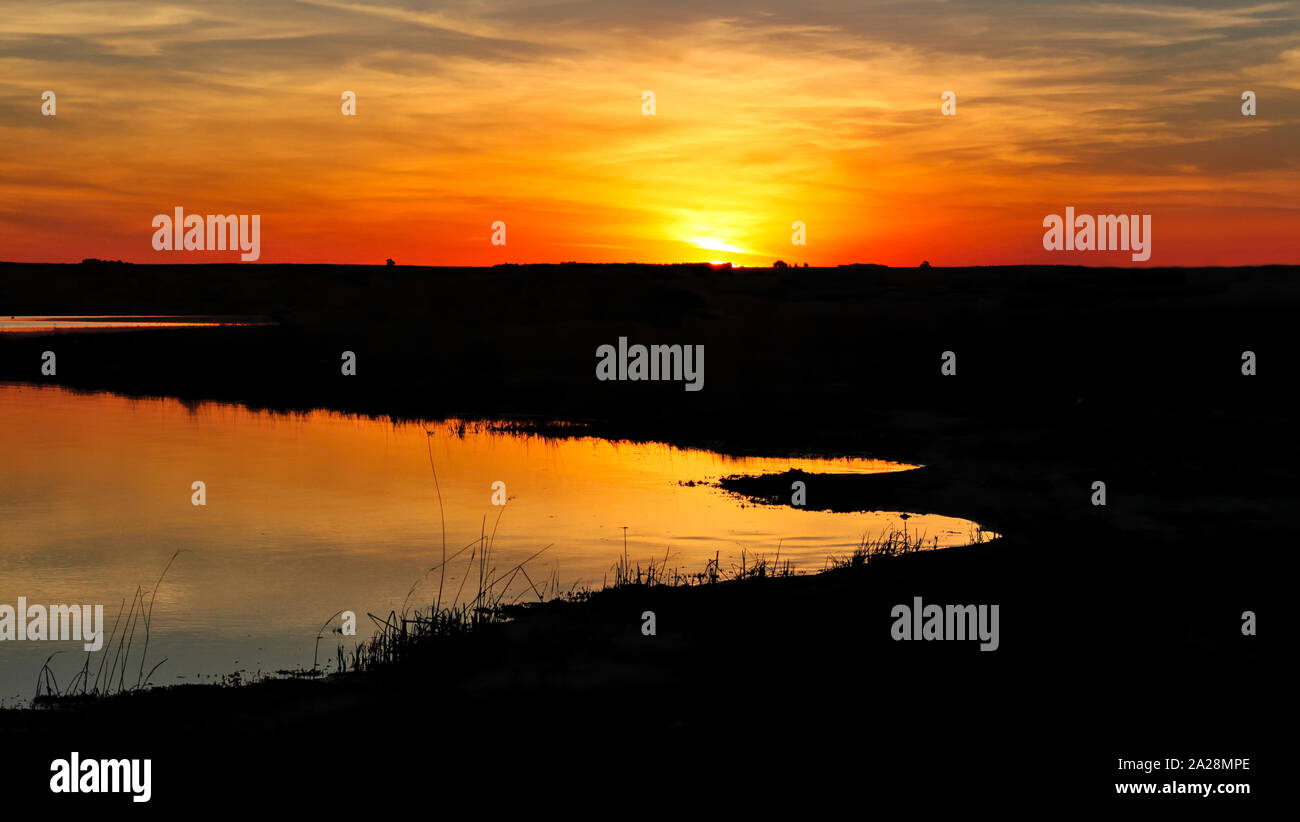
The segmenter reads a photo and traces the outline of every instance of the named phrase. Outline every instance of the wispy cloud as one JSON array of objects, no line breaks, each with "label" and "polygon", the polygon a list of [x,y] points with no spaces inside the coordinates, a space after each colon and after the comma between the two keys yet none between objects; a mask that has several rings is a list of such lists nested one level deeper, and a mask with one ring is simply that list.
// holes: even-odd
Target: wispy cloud
[{"label": "wispy cloud", "polygon": [[[1275,230],[1300,219],[1289,192],[1299,188],[1300,2],[1266,3],[1224,9],[1215,3],[883,2],[568,2],[384,3],[271,1],[209,3],[69,2],[0,5],[0,191],[15,207],[0,215],[0,259],[71,259],[96,255],[151,260],[149,217],[178,203],[198,211],[263,213],[265,260],[460,262],[567,259],[583,248],[599,259],[705,259],[709,243],[752,263],[782,256],[828,264],[860,259],[912,264],[920,254],[955,263],[1037,260],[1041,214],[1074,202],[1176,214],[1187,236],[1151,262],[1248,261],[1297,253]],[[495,249],[482,240],[496,218],[510,223],[510,245]],[[1239,95],[1247,88],[1259,94],[1259,116],[1241,117]],[[958,95],[958,116],[939,116],[939,93],[951,89]],[[809,246],[790,247],[791,221],[808,223]],[[40,116],[40,92],[58,92],[58,116]],[[340,116],[341,91],[358,93],[358,117]],[[642,90],[657,94],[656,116],[640,115]],[[1232,239],[1203,230],[1241,219]]]}]

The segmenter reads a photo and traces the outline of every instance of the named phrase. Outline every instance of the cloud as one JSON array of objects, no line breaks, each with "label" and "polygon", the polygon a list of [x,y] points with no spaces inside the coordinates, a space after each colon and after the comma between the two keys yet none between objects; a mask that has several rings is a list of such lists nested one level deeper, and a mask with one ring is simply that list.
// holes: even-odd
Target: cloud
[{"label": "cloud", "polygon": [[[484,0],[469,4],[273,0],[216,3],[58,2],[17,7],[0,22],[0,194],[23,198],[31,220],[65,226],[69,214],[81,215],[87,231],[67,238],[66,256],[106,256],[95,240],[128,243],[142,214],[183,202],[238,205],[311,226],[323,242],[345,230],[364,230],[377,246],[395,244],[383,232],[439,226],[408,238],[401,254],[428,262],[491,262],[490,252],[473,241],[492,219],[507,218],[527,253],[544,260],[577,247],[659,258],[690,237],[709,237],[738,248],[787,253],[791,219],[807,219],[825,263],[856,256],[889,259],[862,249],[863,242],[889,242],[888,232],[860,227],[866,221],[909,219],[920,231],[1061,197],[1108,197],[1128,191],[1149,203],[1199,198],[1207,210],[1228,177],[1272,172],[1276,180],[1260,182],[1259,204],[1277,209],[1276,187],[1297,183],[1297,145],[1289,139],[1300,119],[1300,2],[1221,8],[1215,3],[938,2],[938,0],[536,2],[535,0]],[[41,118],[38,94],[48,87],[60,94],[58,118]],[[1260,95],[1260,116],[1243,119],[1238,102],[1247,87]],[[359,96],[357,118],[338,112],[340,91]],[[958,116],[939,116],[939,93],[953,90]],[[641,91],[655,90],[659,112],[640,115]],[[290,257],[306,247],[312,228],[295,228]]]}]

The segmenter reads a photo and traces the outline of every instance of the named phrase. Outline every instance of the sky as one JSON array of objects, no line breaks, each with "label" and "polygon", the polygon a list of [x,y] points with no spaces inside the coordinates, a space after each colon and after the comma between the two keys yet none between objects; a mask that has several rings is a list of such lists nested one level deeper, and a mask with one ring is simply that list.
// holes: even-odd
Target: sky
[{"label": "sky", "polygon": [[[153,216],[172,213],[261,215],[260,262],[487,265],[508,262],[671,262],[936,264],[1233,265],[1300,262],[1300,3],[1088,3],[910,0],[657,0],[417,2],[0,2],[0,261],[70,262],[92,257],[154,263],[237,261],[238,251],[155,251]],[[1122,251],[1048,251],[1043,220],[1069,206],[1081,214],[1148,214],[1152,217],[1151,259],[1138,263]],[[1241,94],[1256,93],[1257,115],[1243,117]],[[356,116],[341,113],[343,91],[356,94]],[[956,94],[956,115],[941,114],[943,92]],[[41,114],[45,90],[56,92],[56,114]],[[491,243],[497,220],[506,224],[504,246]],[[655,114],[643,114],[644,91],[655,94]],[[793,244],[794,222],[803,222],[806,245]]]}]

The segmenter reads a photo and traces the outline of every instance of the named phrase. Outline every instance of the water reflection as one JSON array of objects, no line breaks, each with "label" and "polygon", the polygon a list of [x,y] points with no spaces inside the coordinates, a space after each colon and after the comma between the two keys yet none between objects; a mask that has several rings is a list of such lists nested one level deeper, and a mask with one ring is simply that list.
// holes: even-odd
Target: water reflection
[{"label": "water reflection", "polygon": [[[0,385],[0,602],[103,603],[109,619],[140,585],[150,587],[174,550],[181,551],[156,597],[150,659],[168,658],[153,682],[191,681],[244,668],[250,674],[310,664],[320,622],[342,608],[357,612],[362,636],[371,632],[367,614],[399,609],[410,588],[442,554],[442,526],[430,462],[437,468],[449,553],[494,529],[498,568],[507,569],[547,545],[551,547],[527,567],[533,579],[553,579],[562,591],[576,585],[599,586],[623,550],[624,526],[632,562],[661,561],[694,573],[716,554],[724,571],[741,562],[741,550],[791,560],[799,570],[820,570],[828,555],[848,553],[861,538],[903,524],[890,513],[846,514],[746,504],[708,484],[725,474],[785,471],[868,472],[903,470],[910,466],[878,460],[736,458],[653,443],[619,443],[588,437],[553,440],[469,424],[405,425],[326,412],[282,416],[216,403],[191,408],[172,400],[138,400],[22,385]],[[63,681],[82,665],[77,643],[0,642],[0,698],[30,698],[41,663],[55,649],[66,651],[52,666]],[[906,526],[948,545],[968,542],[973,523],[945,516],[913,515]],[[426,607],[437,591],[437,574],[414,592],[410,601]],[[456,591],[467,568],[457,564],[446,574],[446,590]],[[505,483],[506,506],[492,505],[493,483]],[[194,482],[205,483],[206,506],[192,505]]]},{"label": "water reflection", "polygon": [[103,316],[24,316],[12,315],[7,317],[0,316],[0,333],[55,333],[65,331],[95,331],[134,330],[160,328],[186,328],[236,326],[262,326],[275,324],[264,318],[187,316],[173,315]]}]

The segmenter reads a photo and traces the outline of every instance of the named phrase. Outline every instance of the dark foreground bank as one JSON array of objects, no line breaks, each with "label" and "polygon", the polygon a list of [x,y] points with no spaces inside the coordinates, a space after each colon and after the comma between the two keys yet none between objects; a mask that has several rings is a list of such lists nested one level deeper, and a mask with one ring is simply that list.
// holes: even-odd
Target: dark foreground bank
[{"label": "dark foreground bank", "polygon": [[[734,808],[776,803],[906,801],[922,809],[937,799],[1028,809],[1041,802],[1152,809],[1154,800],[1117,800],[1115,757],[1189,754],[1250,757],[1263,768],[1260,746],[1275,690],[1259,647],[1234,643],[1227,632],[1209,639],[1206,656],[1184,654],[1168,632],[1154,642],[1114,644],[1104,638],[1128,619],[1103,592],[1088,602],[1061,602],[1059,579],[1032,580],[1037,550],[1006,539],[983,545],[878,559],[811,576],[760,578],[681,587],[625,585],[579,601],[537,605],[468,636],[431,643],[396,666],[324,681],[274,681],[236,688],[180,686],[51,710],[3,713],[11,795],[47,799],[50,761],[76,750],[83,757],[151,757],[154,807],[175,807],[203,795],[222,807],[262,797],[273,807],[367,804],[416,795],[447,807],[544,808],[584,802],[705,803]],[[893,608],[918,596],[926,603],[1001,603],[997,650],[981,651],[979,641],[895,641]],[[1256,683],[1229,713],[1207,707],[1239,690],[1243,681]],[[59,797],[67,805],[105,807],[105,796]],[[655,636],[642,633],[646,610],[656,615]],[[1264,773],[1248,775],[1262,791]]]}]

